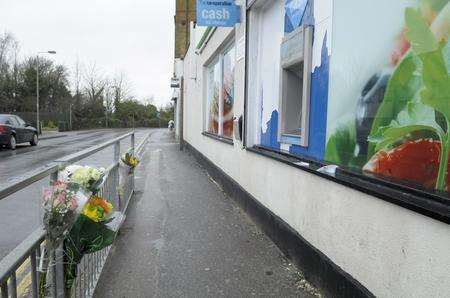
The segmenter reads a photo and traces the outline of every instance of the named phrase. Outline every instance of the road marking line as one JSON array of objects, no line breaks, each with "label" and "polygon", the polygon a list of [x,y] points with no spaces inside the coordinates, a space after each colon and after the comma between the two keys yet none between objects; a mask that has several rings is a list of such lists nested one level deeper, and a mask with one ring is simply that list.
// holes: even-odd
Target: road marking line
[{"label": "road marking line", "polygon": [[22,297],[26,294],[28,294],[30,286],[31,286],[32,279],[31,278],[31,273],[28,273],[25,278],[21,281],[18,287],[18,292],[17,290],[18,296]]},{"label": "road marking line", "polygon": [[30,267],[30,258],[27,258],[22,264],[16,271],[16,275],[18,276],[22,275],[23,272]]}]

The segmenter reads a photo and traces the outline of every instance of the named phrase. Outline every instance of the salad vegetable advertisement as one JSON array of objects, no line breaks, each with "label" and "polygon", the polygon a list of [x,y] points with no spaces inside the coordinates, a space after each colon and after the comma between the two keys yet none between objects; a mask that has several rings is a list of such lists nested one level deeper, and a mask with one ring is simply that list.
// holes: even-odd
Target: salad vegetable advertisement
[{"label": "salad vegetable advertisement", "polygon": [[449,164],[450,142],[450,46],[448,40],[450,29],[450,0],[422,0],[419,8],[407,7],[404,13],[405,26],[391,59],[391,69],[382,71],[371,78],[362,91],[358,100],[355,120],[341,125],[329,136],[325,157],[327,161],[350,168],[358,169],[392,179],[420,185],[426,188],[447,191],[450,185]]}]

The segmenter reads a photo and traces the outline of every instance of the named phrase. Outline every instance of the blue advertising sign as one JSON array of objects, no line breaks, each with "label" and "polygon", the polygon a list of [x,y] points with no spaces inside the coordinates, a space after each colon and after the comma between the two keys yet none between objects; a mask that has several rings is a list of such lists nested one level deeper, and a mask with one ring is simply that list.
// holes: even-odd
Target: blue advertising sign
[{"label": "blue advertising sign", "polygon": [[197,0],[197,26],[226,27],[234,27],[235,24],[240,22],[240,7],[236,5],[234,0]]}]

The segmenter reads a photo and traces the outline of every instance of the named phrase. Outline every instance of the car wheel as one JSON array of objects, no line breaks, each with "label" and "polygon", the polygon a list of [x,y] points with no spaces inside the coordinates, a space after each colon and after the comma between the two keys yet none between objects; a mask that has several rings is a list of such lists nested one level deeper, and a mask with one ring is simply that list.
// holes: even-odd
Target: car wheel
[{"label": "car wheel", "polygon": [[38,143],[38,138],[37,134],[33,134],[32,140],[30,142],[31,146],[36,146]]},{"label": "car wheel", "polygon": [[11,135],[9,145],[8,143],[8,148],[12,150],[15,150],[16,148],[17,142],[16,144],[16,139],[14,135]]}]

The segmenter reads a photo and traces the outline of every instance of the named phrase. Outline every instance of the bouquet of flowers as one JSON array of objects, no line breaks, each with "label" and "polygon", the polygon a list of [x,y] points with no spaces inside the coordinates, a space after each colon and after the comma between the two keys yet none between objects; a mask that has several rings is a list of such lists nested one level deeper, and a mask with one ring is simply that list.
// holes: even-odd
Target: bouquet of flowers
[{"label": "bouquet of flowers", "polygon": [[[45,296],[50,288],[54,289],[54,285],[47,283],[47,275],[51,274],[48,280],[52,280],[53,271],[51,270],[49,265],[54,265],[57,259],[51,259],[55,254],[56,249],[61,245],[68,236],[73,226],[90,197],[78,185],[60,181],[56,181],[51,183],[48,188],[44,188],[43,195],[43,224],[46,234],[46,247],[42,252],[40,270],[46,272],[41,280],[41,287],[42,295]],[[45,258],[45,254],[50,257]]]},{"label": "bouquet of flowers", "polygon": [[93,193],[97,193],[104,181],[105,173],[105,168],[96,168],[88,166],[72,165],[65,168],[65,169],[60,172],[60,180],[68,183],[72,183],[76,184],[85,189]]},{"label": "bouquet of flowers", "polygon": [[43,199],[43,206],[44,210],[43,223],[46,231],[48,243],[51,249],[56,249],[62,242],[67,235],[72,225],[73,225],[85,204],[88,200],[88,196],[81,191],[80,191],[78,187],[61,181],[56,181],[48,188],[44,188]]},{"label": "bouquet of flowers", "polygon": [[65,259],[65,276],[66,288],[69,292],[77,275],[77,266],[81,261],[84,255],[98,251],[112,244],[115,238],[117,231],[110,228],[107,224],[115,218],[112,217],[113,205],[105,199],[95,195],[93,195],[86,204],[64,243]]},{"label": "bouquet of flowers", "polygon": [[[77,273],[77,267],[84,255],[98,251],[112,244],[118,231],[111,224],[117,220],[123,219],[123,215],[117,212],[113,215],[113,205],[107,200],[97,195],[105,179],[105,169],[87,166],[71,165],[59,172],[58,181],[52,183],[50,187],[44,189],[43,198],[43,222],[46,233],[47,248],[45,253],[53,257],[55,251],[62,243],[64,252],[65,274],[66,289],[70,291]],[[53,280],[45,274],[41,280],[41,289],[45,295],[48,289],[52,287],[46,280]],[[52,273],[50,267],[56,260],[50,261],[47,257],[45,263],[41,265],[42,270]]]},{"label": "bouquet of flowers", "polygon": [[131,150],[124,154],[121,159],[122,161],[122,162],[130,168],[130,174],[132,173],[139,163],[140,161],[134,154]]}]

